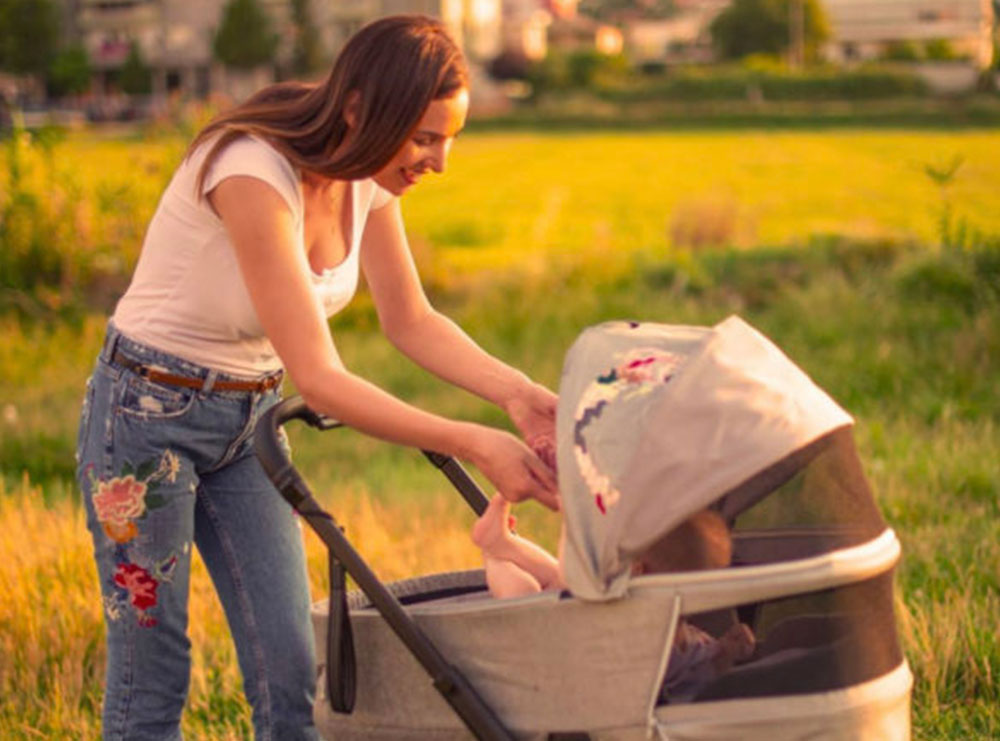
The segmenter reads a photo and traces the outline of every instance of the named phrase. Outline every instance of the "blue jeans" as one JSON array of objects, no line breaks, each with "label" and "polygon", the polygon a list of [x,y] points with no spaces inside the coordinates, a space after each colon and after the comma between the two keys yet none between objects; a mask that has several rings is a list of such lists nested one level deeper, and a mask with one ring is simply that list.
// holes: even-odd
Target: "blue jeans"
[{"label": "blue jeans", "polygon": [[[192,545],[196,545],[211,575],[231,628],[257,739],[316,739],[311,712],[315,689],[315,652],[309,614],[309,590],[300,528],[292,510],[265,476],[252,450],[252,431],[259,416],[280,398],[276,390],[257,392],[212,390],[218,378],[227,377],[124,337],[112,325],[87,387],[79,429],[77,474],[93,539],[106,625],[108,657],[103,720],[104,739],[177,739],[190,676],[190,644],[187,634],[189,579]],[[134,362],[205,381],[200,390],[154,383],[128,368]],[[114,362],[116,351],[133,362]]]}]

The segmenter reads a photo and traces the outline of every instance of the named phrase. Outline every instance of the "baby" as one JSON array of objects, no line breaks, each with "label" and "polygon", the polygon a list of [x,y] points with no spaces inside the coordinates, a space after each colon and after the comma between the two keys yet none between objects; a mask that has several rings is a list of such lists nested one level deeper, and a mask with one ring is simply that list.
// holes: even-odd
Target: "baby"
[{"label": "baby", "polygon": [[[565,588],[559,561],[536,544],[514,533],[509,503],[498,495],[492,499],[487,509],[472,528],[472,540],[482,549],[488,587],[494,597],[509,597]],[[748,659],[754,651],[755,639],[748,626],[741,623],[734,625],[718,640],[682,619],[678,623],[660,699],[674,701],[691,699],[704,684],[728,670],[734,663]],[[723,568],[729,565],[732,553],[732,544],[728,528],[720,516],[709,510],[702,510],[664,535],[638,556],[633,566],[633,574],[645,574]]]}]

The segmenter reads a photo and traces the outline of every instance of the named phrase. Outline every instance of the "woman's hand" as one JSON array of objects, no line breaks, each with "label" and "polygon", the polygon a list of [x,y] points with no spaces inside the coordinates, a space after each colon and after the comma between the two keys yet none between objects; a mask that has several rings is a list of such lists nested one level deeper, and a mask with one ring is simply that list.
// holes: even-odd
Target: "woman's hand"
[{"label": "woman's hand", "polygon": [[558,396],[540,384],[529,382],[523,386],[521,391],[505,403],[505,409],[528,445],[535,453],[553,472],[556,470],[555,429],[556,408]]},{"label": "woman's hand", "polygon": [[554,472],[544,463],[523,443],[510,433],[490,427],[475,425],[468,436],[466,457],[495,485],[504,498],[512,502],[519,502],[531,497],[552,510],[558,510],[560,505]]}]

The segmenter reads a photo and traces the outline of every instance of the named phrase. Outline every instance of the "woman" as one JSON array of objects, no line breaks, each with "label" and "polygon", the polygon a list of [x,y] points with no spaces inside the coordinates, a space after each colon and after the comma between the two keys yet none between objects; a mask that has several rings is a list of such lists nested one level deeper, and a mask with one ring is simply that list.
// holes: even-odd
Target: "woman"
[{"label": "woman", "polygon": [[473,462],[512,502],[531,497],[556,508],[555,476],[527,445],[504,431],[422,412],[345,370],[337,355],[325,320],[350,301],[361,267],[368,281],[384,333],[399,350],[436,375],[503,407],[534,449],[551,450],[555,395],[481,350],[457,326],[432,309],[422,291],[406,241],[397,199],[429,172],[442,172],[454,138],[464,124],[468,103],[467,72],[461,53],[439,22],[420,16],[398,16],[373,22],[350,39],[325,82],[275,84],[211,123],[193,142],[151,221],[132,283],[116,309],[84,402],[78,454],[79,472],[103,595],[109,644],[103,730],[106,738],[177,738],[189,678],[189,644],[186,634],[189,563],[193,541],[210,570],[233,634],[258,739],[313,738],[314,661],[303,547],[292,513],[264,476],[249,444],[254,422],[275,401],[284,370],[311,408],[383,440],[451,454]]}]

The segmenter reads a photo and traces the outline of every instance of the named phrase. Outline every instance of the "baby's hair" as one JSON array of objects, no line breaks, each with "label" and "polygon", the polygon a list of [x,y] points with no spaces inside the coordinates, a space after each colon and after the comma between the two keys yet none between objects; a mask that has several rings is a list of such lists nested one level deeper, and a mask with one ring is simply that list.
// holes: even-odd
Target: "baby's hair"
[{"label": "baby's hair", "polygon": [[732,544],[728,527],[722,517],[713,511],[705,509],[695,514],[654,542],[638,559],[642,573],[658,573],[723,568],[730,564],[732,553]]}]

